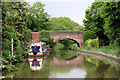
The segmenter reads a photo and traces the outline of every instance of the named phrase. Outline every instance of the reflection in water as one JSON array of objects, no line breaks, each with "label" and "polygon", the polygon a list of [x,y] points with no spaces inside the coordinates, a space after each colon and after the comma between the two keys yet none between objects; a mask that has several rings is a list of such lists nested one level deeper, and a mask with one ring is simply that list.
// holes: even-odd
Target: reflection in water
[{"label": "reflection in water", "polygon": [[[94,56],[84,54],[84,55],[80,53],[79,54],[78,56],[74,57],[74,56],[78,54],[76,51],[76,53],[71,51],[71,52],[67,50],[66,51],[60,50],[59,53],[57,52],[52,53],[48,55],[47,59],[44,58],[46,57],[29,57],[28,60],[28,64],[27,61],[23,63],[18,64],[18,67],[21,69],[15,73],[13,77],[14,78],[120,78],[119,76],[120,70],[120,66],[119,66],[116,64],[100,58],[98,58]],[[3,76],[8,75],[12,76],[11,75],[10,73],[6,74],[3,74]],[[63,56],[59,54],[64,53],[64,56]]]},{"label": "reflection in water", "polygon": [[87,75],[86,73],[86,78],[119,78],[119,73],[118,75],[119,71],[118,73],[119,69],[118,67],[120,67],[116,64],[114,64],[108,63],[108,62],[104,60],[104,62],[100,60],[97,59],[99,58],[92,57],[91,55],[91,58],[88,54],[88,58],[86,55],[84,60],[83,64],[84,63],[83,65],[85,66],[83,66],[86,71]]},{"label": "reflection in water", "polygon": [[78,56],[70,60],[63,60],[58,58],[54,56],[53,59],[52,61],[51,59],[51,67],[82,67],[83,63],[83,56],[79,55]]},{"label": "reflection in water", "polygon": [[71,59],[67,60],[60,59],[54,56],[52,60],[51,61],[51,66],[50,64],[51,68],[51,76],[50,74],[49,78],[85,78],[86,73],[82,66],[83,66],[83,58],[84,60],[83,56],[79,55]]},{"label": "reflection in water", "polygon": [[30,67],[32,71],[37,71],[38,69],[38,72],[41,68],[42,70],[43,62],[43,57],[29,57],[28,59],[30,66]]}]

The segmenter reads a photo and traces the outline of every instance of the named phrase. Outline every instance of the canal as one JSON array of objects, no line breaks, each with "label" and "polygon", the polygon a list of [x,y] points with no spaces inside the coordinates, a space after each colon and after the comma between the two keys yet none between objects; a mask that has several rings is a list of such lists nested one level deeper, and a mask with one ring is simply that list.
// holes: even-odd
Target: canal
[{"label": "canal", "polygon": [[120,78],[119,74],[120,70],[120,66],[116,63],[109,61],[105,59],[96,57],[91,55],[85,54],[82,53],[69,50],[55,50],[57,51],[52,51],[47,53],[47,54],[42,61],[42,64],[38,65],[41,67],[38,71],[32,71],[32,68],[30,67],[30,63],[27,59],[25,62],[17,64],[16,67],[17,65],[20,69],[19,71],[10,73],[3,73],[2,76],[4,76],[6,78]]}]

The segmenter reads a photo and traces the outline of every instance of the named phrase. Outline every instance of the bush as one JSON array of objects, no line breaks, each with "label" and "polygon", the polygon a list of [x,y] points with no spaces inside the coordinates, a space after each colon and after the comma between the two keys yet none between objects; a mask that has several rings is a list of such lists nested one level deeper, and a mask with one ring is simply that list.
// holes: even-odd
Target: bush
[{"label": "bush", "polygon": [[54,45],[54,50],[64,49],[63,48],[65,47],[64,44],[57,42],[56,43],[55,47]]},{"label": "bush", "polygon": [[56,43],[53,42],[53,39],[50,39],[49,42],[49,47],[52,48],[53,48]]},{"label": "bush", "polygon": [[85,45],[92,47],[96,47],[99,48],[99,38],[97,37],[96,39],[92,39],[86,40]]},{"label": "bush", "polygon": [[93,31],[87,30],[89,31],[85,31],[83,35],[83,39],[85,43],[86,40],[92,39],[95,39],[97,37]]},{"label": "bush", "polygon": [[120,45],[120,38],[118,38],[114,40],[114,45]]},{"label": "bush", "polygon": [[22,34],[22,39],[21,37],[22,41],[28,41],[30,39],[31,35],[31,30],[29,29],[25,29]]},{"label": "bush", "polygon": [[50,31],[43,30],[39,32],[39,40],[47,43],[50,41]]},{"label": "bush", "polygon": [[73,44],[69,46],[71,50],[72,49],[79,49],[78,45],[76,43],[74,44]]},{"label": "bush", "polygon": [[68,39],[64,39],[57,42],[61,43],[65,45],[65,47],[69,47],[71,45],[75,43],[73,40]]},{"label": "bush", "polygon": [[96,39],[92,39],[92,42],[91,40],[90,44],[92,47],[97,47]]},{"label": "bush", "polygon": [[12,66],[9,64],[5,65],[4,66],[4,67],[8,72],[17,71],[19,70],[19,68],[14,66]]},{"label": "bush", "polygon": [[50,31],[43,30],[39,32],[39,40],[45,42],[46,42],[47,45],[51,48],[53,48],[55,44],[51,38],[50,40]]}]

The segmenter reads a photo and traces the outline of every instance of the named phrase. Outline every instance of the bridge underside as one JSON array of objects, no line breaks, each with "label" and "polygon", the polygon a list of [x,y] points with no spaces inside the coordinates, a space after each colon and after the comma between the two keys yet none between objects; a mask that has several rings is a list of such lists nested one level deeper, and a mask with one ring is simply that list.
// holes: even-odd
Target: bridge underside
[{"label": "bridge underside", "polygon": [[[72,39],[68,38],[63,38],[65,39],[69,39],[74,41],[78,46],[78,47],[82,47],[84,45],[82,43]],[[54,43],[59,41],[64,39],[59,39],[57,40],[53,39],[53,41]]]},{"label": "bridge underside", "polygon": [[82,47],[83,45],[83,32],[79,31],[51,31],[50,36],[51,36],[51,40],[52,38],[54,43],[60,40],[67,39],[73,40],[73,41],[77,43],[78,47]]}]

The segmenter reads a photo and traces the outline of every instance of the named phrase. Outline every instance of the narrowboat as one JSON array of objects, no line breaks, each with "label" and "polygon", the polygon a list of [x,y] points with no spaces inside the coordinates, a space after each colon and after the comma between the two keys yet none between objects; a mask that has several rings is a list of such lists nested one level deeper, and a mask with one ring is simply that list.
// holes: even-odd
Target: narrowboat
[{"label": "narrowboat", "polygon": [[28,55],[28,57],[36,57],[34,56],[39,57],[40,57],[44,56],[47,52],[47,50],[46,43],[44,42],[34,42],[36,43],[31,43],[30,48]]}]

